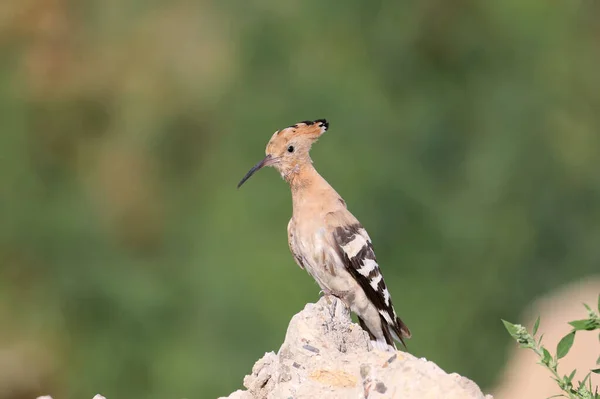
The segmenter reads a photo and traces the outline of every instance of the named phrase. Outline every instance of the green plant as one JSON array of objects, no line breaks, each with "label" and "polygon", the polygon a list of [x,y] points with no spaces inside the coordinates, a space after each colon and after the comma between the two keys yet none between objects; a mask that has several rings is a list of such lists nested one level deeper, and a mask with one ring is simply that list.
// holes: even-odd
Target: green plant
[{"label": "green plant", "polygon": [[[539,357],[539,363],[548,369],[559,386],[564,393],[551,397],[567,397],[571,399],[600,399],[597,387],[594,393],[590,377],[592,373],[600,374],[600,368],[592,369],[577,386],[573,385],[572,380],[577,370],[573,370],[569,375],[565,375],[561,377],[557,370],[559,360],[567,355],[573,344],[577,331],[589,331],[600,330],[600,318],[598,314],[586,304],[584,304],[588,312],[588,318],[569,322],[573,329],[559,341],[554,357],[542,344],[543,333],[536,341],[536,336],[540,323],[540,318],[539,316],[534,324],[532,334],[530,334],[524,326],[512,323],[502,320],[506,328],[510,334],[518,343],[523,348],[527,348],[533,350]],[[598,310],[600,313],[600,295],[598,301]],[[600,356],[595,364],[600,364]]]}]

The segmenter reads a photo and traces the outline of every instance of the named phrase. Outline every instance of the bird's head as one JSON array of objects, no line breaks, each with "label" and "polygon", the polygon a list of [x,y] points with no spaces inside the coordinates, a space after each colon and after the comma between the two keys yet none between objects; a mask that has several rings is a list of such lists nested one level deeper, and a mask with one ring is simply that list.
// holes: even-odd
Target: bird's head
[{"label": "bird's head", "polygon": [[268,166],[274,166],[280,173],[284,179],[288,180],[300,169],[302,165],[311,163],[309,152],[312,145],[328,128],[329,124],[325,119],[320,119],[313,121],[304,121],[275,132],[266,147],[266,157],[254,166],[250,170],[238,184],[238,188],[246,181],[257,171],[263,167]]}]

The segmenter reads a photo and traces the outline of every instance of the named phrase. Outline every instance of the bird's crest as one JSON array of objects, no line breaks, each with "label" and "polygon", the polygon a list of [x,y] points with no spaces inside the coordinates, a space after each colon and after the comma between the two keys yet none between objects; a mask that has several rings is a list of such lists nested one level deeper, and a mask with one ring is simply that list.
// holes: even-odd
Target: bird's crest
[{"label": "bird's crest", "polygon": [[278,132],[278,135],[283,133],[290,130],[292,135],[296,136],[305,135],[312,138],[317,138],[327,131],[329,124],[326,119],[320,119],[313,121],[302,121],[291,126]]},{"label": "bird's crest", "polygon": [[302,121],[283,129],[276,131],[273,135],[271,141],[289,140],[293,138],[306,138],[313,142],[317,140],[321,135],[327,131],[329,124],[326,119],[319,119],[314,121]]}]

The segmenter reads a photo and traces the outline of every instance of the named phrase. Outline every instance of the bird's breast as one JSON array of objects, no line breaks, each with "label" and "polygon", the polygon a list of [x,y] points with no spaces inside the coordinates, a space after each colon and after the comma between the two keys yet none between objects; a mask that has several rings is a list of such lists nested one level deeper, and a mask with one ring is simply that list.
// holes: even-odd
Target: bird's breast
[{"label": "bird's breast", "polygon": [[302,258],[304,262],[304,266],[307,271],[316,281],[322,289],[336,293],[343,293],[349,291],[354,288],[354,282],[341,261],[331,240],[331,234],[324,225],[304,226],[300,224],[296,224],[294,234],[291,235],[290,242],[293,252],[299,254]]}]

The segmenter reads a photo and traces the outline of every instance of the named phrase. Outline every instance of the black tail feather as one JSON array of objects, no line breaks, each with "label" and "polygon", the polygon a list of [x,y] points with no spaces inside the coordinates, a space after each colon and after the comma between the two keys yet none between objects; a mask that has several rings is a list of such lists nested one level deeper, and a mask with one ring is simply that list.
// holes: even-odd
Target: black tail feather
[{"label": "black tail feather", "polygon": [[361,318],[357,316],[359,323],[359,324],[363,330],[364,330],[368,333],[371,340],[375,340],[376,339],[375,337],[367,327],[365,323]]}]

